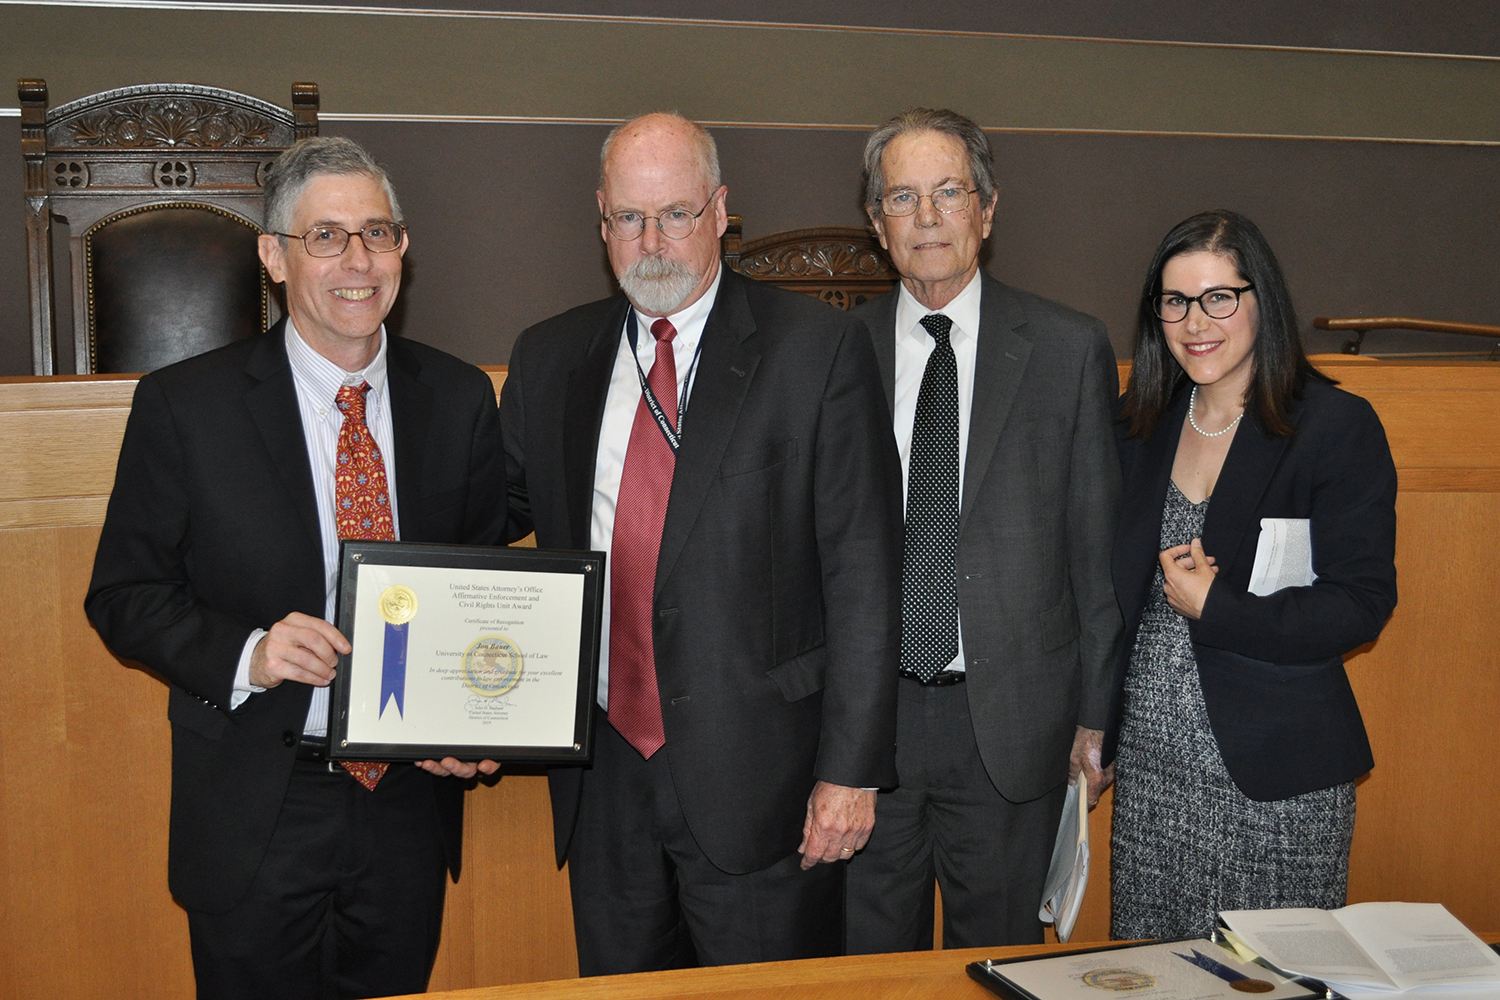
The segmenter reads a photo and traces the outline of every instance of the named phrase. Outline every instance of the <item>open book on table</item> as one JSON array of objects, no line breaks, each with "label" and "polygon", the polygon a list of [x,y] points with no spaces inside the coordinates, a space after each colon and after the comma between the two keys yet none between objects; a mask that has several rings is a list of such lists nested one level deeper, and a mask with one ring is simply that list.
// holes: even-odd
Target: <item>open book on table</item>
[{"label": "open book on table", "polygon": [[1413,990],[1443,998],[1500,997],[1500,957],[1438,903],[1371,902],[1352,905],[1337,910],[1301,909],[1227,911],[1220,914],[1231,941],[1286,972],[1322,980],[1350,997],[1378,996]]}]

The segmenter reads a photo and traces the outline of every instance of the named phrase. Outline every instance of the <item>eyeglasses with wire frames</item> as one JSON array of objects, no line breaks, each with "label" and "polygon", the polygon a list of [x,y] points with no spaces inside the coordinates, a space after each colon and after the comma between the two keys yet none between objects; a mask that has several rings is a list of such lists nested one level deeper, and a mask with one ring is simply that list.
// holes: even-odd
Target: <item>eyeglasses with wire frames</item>
[{"label": "eyeglasses with wire frames", "polygon": [[969,198],[978,190],[952,186],[933,191],[930,195],[922,195],[910,189],[899,189],[888,192],[882,196],[880,204],[882,213],[887,216],[902,217],[917,213],[922,199],[928,199],[936,211],[945,214],[953,214],[969,208]]},{"label": "eyeglasses with wire frames", "polygon": [[273,234],[289,239],[300,239],[310,256],[322,258],[339,256],[346,250],[352,237],[358,236],[365,249],[372,253],[388,253],[398,249],[407,230],[403,225],[391,222],[371,223],[353,233],[338,227],[322,226],[314,227],[301,236],[284,233]]},{"label": "eyeglasses with wire frames", "polygon": [[1238,310],[1241,294],[1255,290],[1252,282],[1240,287],[1224,286],[1207,289],[1198,296],[1188,297],[1179,292],[1170,291],[1151,296],[1149,300],[1154,313],[1163,323],[1177,323],[1186,318],[1192,304],[1196,302],[1207,317],[1220,320],[1230,318]]},{"label": "eyeglasses with wire frames", "polygon": [[670,209],[657,216],[647,216],[635,211],[622,211],[602,216],[611,234],[617,239],[628,242],[638,239],[643,235],[647,221],[654,220],[660,232],[667,237],[676,240],[685,239],[694,232],[700,217],[719,195],[717,189],[695,214],[684,209]]}]

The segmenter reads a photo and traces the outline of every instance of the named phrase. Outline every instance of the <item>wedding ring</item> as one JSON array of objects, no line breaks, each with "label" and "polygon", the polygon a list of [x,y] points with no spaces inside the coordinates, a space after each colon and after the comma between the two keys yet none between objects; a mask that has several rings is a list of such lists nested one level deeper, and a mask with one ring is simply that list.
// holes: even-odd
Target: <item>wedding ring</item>
[{"label": "wedding ring", "polygon": [[841,853],[846,853],[850,854],[854,853],[854,849],[846,846],[840,849]]}]

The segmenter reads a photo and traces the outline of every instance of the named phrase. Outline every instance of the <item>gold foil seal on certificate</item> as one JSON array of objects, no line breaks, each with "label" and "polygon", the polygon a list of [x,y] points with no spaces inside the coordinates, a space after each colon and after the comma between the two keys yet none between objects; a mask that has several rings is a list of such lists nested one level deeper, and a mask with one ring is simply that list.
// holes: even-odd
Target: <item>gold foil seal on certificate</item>
[{"label": "gold foil seal on certificate", "polygon": [[1265,980],[1249,978],[1231,981],[1229,985],[1238,992],[1255,994],[1272,992],[1275,988],[1274,984]]},{"label": "gold foil seal on certificate", "polygon": [[509,638],[498,635],[481,636],[469,646],[463,657],[463,671],[464,683],[477,694],[486,697],[497,697],[511,691],[519,681],[522,673],[524,658],[518,646]]},{"label": "gold foil seal on certificate", "polygon": [[1082,981],[1090,987],[1111,992],[1131,992],[1152,988],[1155,984],[1154,977],[1140,970],[1128,968],[1105,968],[1091,971],[1082,976]]},{"label": "gold foil seal on certificate", "polygon": [[388,624],[399,625],[409,622],[417,613],[418,601],[415,592],[406,586],[398,584],[385,588],[380,595],[378,605],[381,616]]}]

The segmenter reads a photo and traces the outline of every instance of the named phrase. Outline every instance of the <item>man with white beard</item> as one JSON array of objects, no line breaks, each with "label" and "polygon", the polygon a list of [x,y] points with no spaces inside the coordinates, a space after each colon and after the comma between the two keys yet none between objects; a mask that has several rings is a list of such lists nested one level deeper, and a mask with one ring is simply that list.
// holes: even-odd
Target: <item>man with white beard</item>
[{"label": "man with white beard", "polygon": [[895,682],[898,650],[901,475],[869,334],[861,323],[810,298],[756,284],[721,267],[719,240],[728,222],[715,145],[705,130],[675,115],[654,114],[621,125],[603,145],[598,199],[602,237],[624,294],[572,310],[523,332],[515,347],[501,402],[512,538],[534,529],[539,547],[606,550],[609,570],[593,763],[550,772],[558,864],[568,861],[581,974],[590,975],[831,955],[842,951],[843,863],[865,844],[874,822],[874,788],[893,785]]}]

